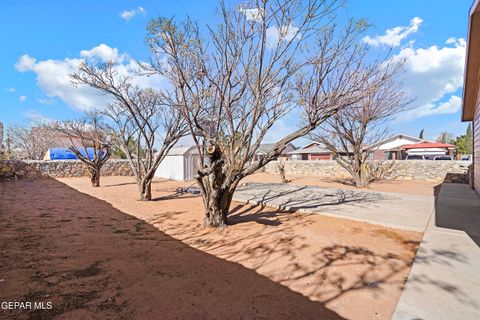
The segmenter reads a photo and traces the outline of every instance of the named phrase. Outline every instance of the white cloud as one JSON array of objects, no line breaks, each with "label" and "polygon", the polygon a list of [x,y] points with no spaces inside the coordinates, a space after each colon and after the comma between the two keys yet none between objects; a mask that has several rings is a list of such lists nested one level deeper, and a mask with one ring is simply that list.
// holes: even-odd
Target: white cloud
[{"label": "white cloud", "polygon": [[272,48],[276,47],[279,41],[290,41],[295,37],[299,38],[300,36],[301,35],[296,35],[299,29],[299,28],[292,25],[276,27],[271,27],[267,28],[266,32],[267,40],[267,47]]},{"label": "white cloud", "polygon": [[27,97],[23,95],[19,97],[19,101],[23,103],[25,100],[26,102]]},{"label": "white cloud", "polygon": [[104,106],[109,101],[103,96],[99,96],[94,89],[84,86],[73,86],[71,82],[70,75],[78,70],[78,66],[83,60],[74,58],[66,58],[63,60],[46,60],[33,63],[28,67],[17,68],[20,72],[33,71],[36,75],[37,85],[43,90],[48,97],[58,97],[70,105],[81,110],[88,110],[96,106]]},{"label": "white cloud", "polygon": [[105,62],[109,60],[115,61],[114,67],[119,75],[128,75],[134,77],[132,82],[141,87],[147,87],[162,88],[166,87],[166,81],[162,78],[158,76],[144,77],[135,76],[135,70],[138,69],[138,63],[132,59],[124,63],[124,59],[129,56],[125,54],[119,54],[117,48],[112,48],[104,44],[103,44],[88,50],[81,50],[79,58],[66,58],[62,60],[54,60],[50,59],[41,61],[37,61],[27,55],[20,57],[16,65],[17,71],[24,72],[30,71],[36,74],[37,85],[40,87],[48,98],[58,97],[69,105],[80,110],[89,110],[93,108],[103,108],[111,101],[109,97],[99,94],[97,90],[91,88],[85,85],[73,86],[70,75],[78,71],[78,67],[80,63],[86,61]]},{"label": "white cloud", "polygon": [[[420,48],[416,49],[411,47],[402,49],[393,59],[406,59],[405,68],[405,73],[402,80],[404,81],[407,91],[416,98],[413,104],[414,108],[398,118],[404,120],[426,116],[431,114],[448,113],[453,113],[459,110],[460,103],[456,104],[458,97],[453,96],[463,85],[464,66],[466,47],[466,43],[464,39],[457,39],[451,38],[447,41],[448,45],[442,47],[434,46],[426,48]],[[443,103],[440,101],[449,101]]]},{"label": "white cloud", "polygon": [[454,44],[458,42],[458,39],[453,37],[451,37],[447,39],[445,43],[446,44]]},{"label": "white cloud", "polygon": [[[299,28],[291,24],[288,25],[280,26],[279,27],[275,26],[268,27],[266,31],[267,43],[267,47],[272,48],[276,47],[279,41],[291,41],[295,37],[300,38],[300,35],[297,35]],[[253,21],[258,22],[262,21],[264,13],[262,9],[258,8],[248,8],[240,7],[239,12],[245,15],[247,21]]]},{"label": "white cloud", "polygon": [[29,56],[29,55],[26,54],[21,56],[15,65],[16,70],[23,72],[31,69],[34,64],[35,64],[36,60],[36,59]]},{"label": "white cloud", "polygon": [[125,54],[119,54],[117,48],[112,48],[105,44],[101,44],[89,50],[81,50],[80,53],[81,56],[87,59],[94,60],[100,60],[101,62],[105,62],[112,61],[110,62],[120,63],[124,61],[128,56]]},{"label": "white cloud", "polygon": [[418,31],[420,26],[424,21],[419,17],[414,17],[410,22],[410,26],[400,26],[389,29],[386,30],[384,35],[377,35],[374,37],[367,36],[363,38],[363,41],[368,44],[374,46],[386,45],[388,46],[395,47],[400,46],[402,40],[406,38],[409,35]]},{"label": "white cloud", "polygon": [[13,93],[16,92],[16,89],[12,87],[8,88],[6,88],[5,91]]},{"label": "white cloud", "polygon": [[245,8],[240,8],[239,11],[245,15],[247,21],[258,21],[256,22],[262,21],[263,14],[263,10],[262,10],[258,8],[253,8],[249,9]]},{"label": "white cloud", "polygon": [[40,123],[46,123],[54,121],[50,118],[43,115],[35,109],[30,109],[26,111],[23,114],[26,118],[33,122]]},{"label": "white cloud", "polygon": [[55,104],[55,99],[51,98],[37,98],[36,101],[41,104],[44,105],[51,105]]},{"label": "white cloud", "polygon": [[414,119],[427,116],[445,114],[454,114],[460,110],[462,101],[460,97],[453,95],[447,101],[440,103],[429,103],[410,110],[404,112],[397,117],[397,121],[402,121]]},{"label": "white cloud", "polygon": [[128,21],[135,16],[139,14],[145,14],[146,12],[144,8],[140,6],[138,8],[130,10],[125,10],[120,13],[119,16],[123,19],[127,21]]}]

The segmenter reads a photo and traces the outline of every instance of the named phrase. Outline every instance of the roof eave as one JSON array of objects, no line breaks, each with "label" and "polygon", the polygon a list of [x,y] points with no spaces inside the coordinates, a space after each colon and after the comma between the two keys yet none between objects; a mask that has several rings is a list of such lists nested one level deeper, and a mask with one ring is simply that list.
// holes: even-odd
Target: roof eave
[{"label": "roof eave", "polygon": [[472,42],[472,39],[478,39],[480,36],[480,19],[479,15],[480,7],[480,0],[475,0],[475,1],[471,8],[469,16],[467,49],[466,56],[464,76],[464,86],[462,104],[462,121],[469,121],[473,120],[475,104],[477,99],[478,81],[479,81],[478,77],[480,66],[480,55],[473,53],[480,52],[480,44],[478,41]]}]

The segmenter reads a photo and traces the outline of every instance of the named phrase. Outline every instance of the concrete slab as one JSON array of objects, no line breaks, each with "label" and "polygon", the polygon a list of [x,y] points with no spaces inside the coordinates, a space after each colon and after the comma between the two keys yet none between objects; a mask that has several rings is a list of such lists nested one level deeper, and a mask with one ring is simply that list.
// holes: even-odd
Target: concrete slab
[{"label": "concrete slab", "polygon": [[480,319],[480,199],[477,195],[468,185],[458,184],[443,184],[438,197],[434,213],[422,240],[411,271],[393,318],[397,320],[418,319]]},{"label": "concrete slab", "polygon": [[235,201],[265,205],[281,209],[310,213],[314,213],[366,222],[399,229],[424,232],[434,207],[434,197],[403,194],[373,192],[306,186],[275,184],[250,183],[238,188],[234,196]]}]

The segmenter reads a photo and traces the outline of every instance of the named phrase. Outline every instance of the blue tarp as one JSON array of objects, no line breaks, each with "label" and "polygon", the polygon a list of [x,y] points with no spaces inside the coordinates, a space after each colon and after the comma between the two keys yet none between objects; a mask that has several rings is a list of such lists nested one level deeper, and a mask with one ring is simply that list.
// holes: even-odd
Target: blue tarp
[{"label": "blue tarp", "polygon": [[[77,157],[70,149],[66,148],[50,148],[48,151],[49,156],[49,160],[77,160]],[[87,152],[89,159],[93,160],[94,154],[94,149],[92,148],[87,148]],[[84,156],[86,155],[84,148],[79,148],[80,153]]]}]

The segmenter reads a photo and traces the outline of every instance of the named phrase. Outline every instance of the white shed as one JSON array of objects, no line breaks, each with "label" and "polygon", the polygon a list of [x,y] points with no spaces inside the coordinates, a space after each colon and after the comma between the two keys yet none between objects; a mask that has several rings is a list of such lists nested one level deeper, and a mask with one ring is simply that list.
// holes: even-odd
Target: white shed
[{"label": "white shed", "polygon": [[185,147],[181,146],[172,148],[156,170],[155,176],[168,179],[179,180],[189,180],[193,179],[196,173],[197,169],[197,162],[198,154],[195,146]]}]

